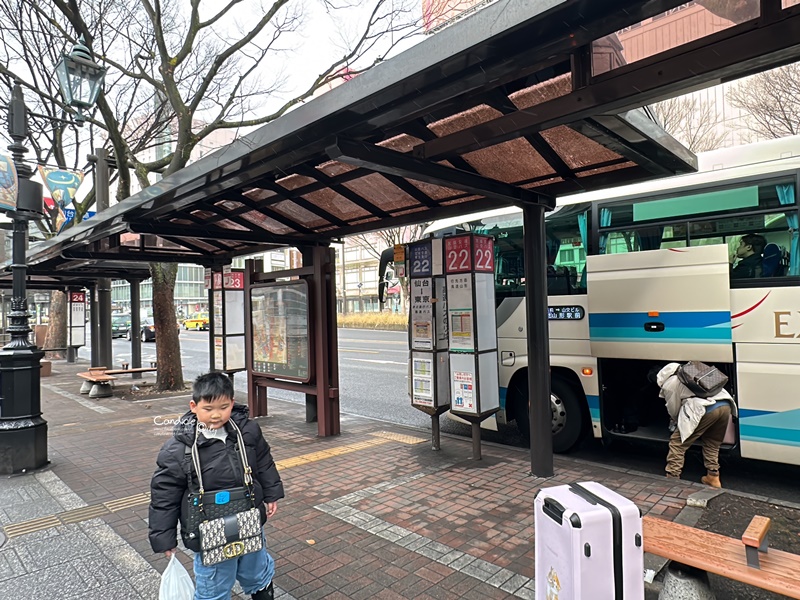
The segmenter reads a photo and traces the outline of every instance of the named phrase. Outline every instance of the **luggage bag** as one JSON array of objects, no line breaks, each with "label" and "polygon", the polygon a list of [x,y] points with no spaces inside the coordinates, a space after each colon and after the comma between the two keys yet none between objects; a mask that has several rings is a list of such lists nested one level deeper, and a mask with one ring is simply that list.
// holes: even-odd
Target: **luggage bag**
[{"label": "luggage bag", "polygon": [[535,498],[535,564],[536,600],[644,600],[644,566],[641,512],[633,502],[595,481],[542,489]]}]

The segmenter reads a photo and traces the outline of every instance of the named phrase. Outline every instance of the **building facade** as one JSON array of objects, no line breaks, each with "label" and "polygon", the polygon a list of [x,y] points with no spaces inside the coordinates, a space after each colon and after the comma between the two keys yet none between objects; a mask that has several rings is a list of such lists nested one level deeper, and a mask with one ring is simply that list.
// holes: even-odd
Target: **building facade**
[{"label": "building facade", "polygon": [[[760,0],[721,1],[717,0],[697,0],[684,3],[663,13],[642,21],[595,42],[593,49],[593,71],[595,75],[641,60],[658,53],[690,43],[757,17],[760,9]],[[762,141],[761,137],[746,128],[748,115],[731,103],[728,96],[733,87],[747,82],[747,78],[707,88],[682,97],[679,118],[689,121],[678,128],[667,127],[673,135],[687,146],[692,145],[691,135],[702,131],[706,138],[714,138],[710,147],[702,146],[696,150],[708,150]],[[495,0],[422,0],[424,25],[428,33],[434,33],[491,4]],[[800,0],[782,0],[782,9],[800,4]]]}]

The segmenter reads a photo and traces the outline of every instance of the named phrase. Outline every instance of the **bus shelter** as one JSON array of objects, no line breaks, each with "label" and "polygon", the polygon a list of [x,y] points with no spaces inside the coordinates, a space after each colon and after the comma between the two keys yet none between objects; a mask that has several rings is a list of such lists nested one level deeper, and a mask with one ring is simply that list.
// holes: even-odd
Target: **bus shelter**
[{"label": "bus shelter", "polygon": [[683,4],[676,0],[585,2],[581,0],[498,1],[407,50],[120,203],[30,252],[31,268],[59,272],[90,261],[191,262],[220,268],[234,258],[288,245],[301,248],[318,280],[329,282],[317,291],[319,317],[314,327],[317,377],[314,392],[320,417],[319,435],[339,433],[336,340],[331,243],[348,235],[512,205],[524,210],[532,472],[542,476],[552,474],[544,213],[554,207],[556,196],[695,170],[695,157],[665,132],[642,105],[800,59],[800,8],[784,0],[699,1],[729,25],[710,33],[675,40],[668,46],[629,63],[617,33],[666,14]]}]

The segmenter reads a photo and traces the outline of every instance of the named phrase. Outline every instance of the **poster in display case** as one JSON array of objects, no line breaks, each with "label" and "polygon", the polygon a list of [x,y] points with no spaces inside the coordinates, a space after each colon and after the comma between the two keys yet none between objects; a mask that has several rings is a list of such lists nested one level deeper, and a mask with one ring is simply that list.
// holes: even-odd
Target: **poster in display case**
[{"label": "poster in display case", "polygon": [[291,379],[306,382],[310,380],[310,354],[308,285],[306,281],[299,280],[264,285],[252,288],[250,292],[252,339],[252,372],[269,377]]}]

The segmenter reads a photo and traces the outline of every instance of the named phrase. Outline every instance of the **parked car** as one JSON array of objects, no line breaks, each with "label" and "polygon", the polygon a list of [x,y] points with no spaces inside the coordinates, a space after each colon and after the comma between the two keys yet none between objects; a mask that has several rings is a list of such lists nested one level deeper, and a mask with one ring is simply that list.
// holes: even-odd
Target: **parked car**
[{"label": "parked car", "polygon": [[111,327],[112,339],[118,337],[129,337],[129,333],[131,324],[131,316],[128,314],[117,314],[112,316],[112,325]]},{"label": "parked car", "polygon": [[207,313],[196,313],[191,317],[184,320],[183,325],[184,329],[204,330],[208,330],[209,326],[209,318]]}]

